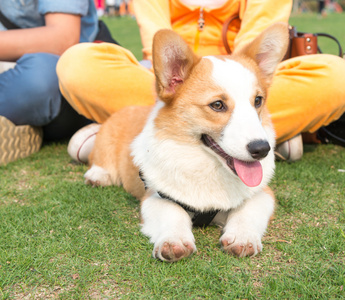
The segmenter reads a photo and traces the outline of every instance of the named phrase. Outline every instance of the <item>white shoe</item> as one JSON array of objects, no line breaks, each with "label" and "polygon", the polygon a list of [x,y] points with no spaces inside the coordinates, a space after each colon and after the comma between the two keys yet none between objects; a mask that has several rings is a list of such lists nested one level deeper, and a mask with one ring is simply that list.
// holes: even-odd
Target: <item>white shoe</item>
[{"label": "white shoe", "polygon": [[78,130],[72,137],[69,142],[67,150],[72,159],[79,162],[86,164],[88,163],[88,157],[92,150],[94,145],[96,136],[101,126],[101,124],[92,123],[92,124],[86,126]]},{"label": "white shoe", "polygon": [[277,145],[275,151],[275,155],[277,160],[282,160],[290,162],[296,161],[301,159],[303,155],[303,143],[302,136],[303,135],[299,134],[294,137],[293,138],[282,143]]}]

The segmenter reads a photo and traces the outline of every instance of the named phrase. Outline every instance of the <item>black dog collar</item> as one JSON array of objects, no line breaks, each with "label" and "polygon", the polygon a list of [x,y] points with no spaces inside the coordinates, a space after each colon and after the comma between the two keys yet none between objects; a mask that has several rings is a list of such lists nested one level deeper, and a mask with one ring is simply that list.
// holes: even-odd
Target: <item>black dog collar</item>
[{"label": "black dog collar", "polygon": [[[220,210],[214,210],[206,212],[199,211],[192,208],[178,201],[163,193],[159,191],[157,191],[158,195],[163,199],[171,201],[177,204],[183,208],[186,212],[194,214],[193,215],[192,220],[193,226],[200,227],[207,227],[213,220]],[[143,181],[145,188],[147,190],[147,186],[145,182],[144,176],[142,171],[139,171],[139,176],[142,181]]]}]

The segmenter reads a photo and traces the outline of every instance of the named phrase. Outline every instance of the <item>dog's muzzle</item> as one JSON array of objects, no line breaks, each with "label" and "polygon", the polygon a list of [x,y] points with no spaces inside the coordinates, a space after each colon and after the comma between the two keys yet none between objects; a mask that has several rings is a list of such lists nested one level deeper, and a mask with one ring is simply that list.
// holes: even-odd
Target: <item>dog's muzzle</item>
[{"label": "dog's muzzle", "polygon": [[[202,143],[214,152],[223,159],[224,159],[227,165],[241,180],[244,184],[250,187],[254,187],[259,186],[261,182],[263,177],[263,172],[262,168],[261,163],[257,160],[250,162],[240,160],[233,157],[226,153],[209,135],[203,134],[201,138]],[[268,142],[259,140],[248,144],[247,148],[249,152],[254,159],[260,159],[266,156],[270,150]]]}]

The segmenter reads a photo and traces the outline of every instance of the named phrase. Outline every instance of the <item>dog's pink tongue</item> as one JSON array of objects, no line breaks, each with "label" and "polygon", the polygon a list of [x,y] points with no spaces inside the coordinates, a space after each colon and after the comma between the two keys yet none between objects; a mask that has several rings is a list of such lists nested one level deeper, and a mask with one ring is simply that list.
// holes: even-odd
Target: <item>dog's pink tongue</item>
[{"label": "dog's pink tongue", "polygon": [[254,187],[258,186],[261,182],[262,181],[263,173],[261,164],[257,161],[253,162],[245,162],[240,160],[234,159],[234,167],[237,173],[237,174],[244,184],[245,184],[250,187]]}]

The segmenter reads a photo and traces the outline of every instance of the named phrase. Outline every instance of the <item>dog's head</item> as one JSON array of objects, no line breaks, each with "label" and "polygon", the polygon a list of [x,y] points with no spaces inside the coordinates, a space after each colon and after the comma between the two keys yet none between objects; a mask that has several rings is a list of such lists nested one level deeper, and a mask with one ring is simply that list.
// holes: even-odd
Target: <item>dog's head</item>
[{"label": "dog's head", "polygon": [[154,122],[161,138],[172,138],[180,143],[199,144],[208,152],[215,156],[248,186],[256,186],[260,184],[262,177],[262,163],[268,155],[273,162],[274,157],[272,152],[275,144],[274,132],[266,106],[269,86],[277,65],[283,57],[286,51],[288,40],[288,30],[286,25],[279,23],[268,28],[252,42],[230,56],[217,56],[197,57],[179,35],[169,30],[161,30],[154,36],[153,51],[153,63],[156,79],[156,88],[158,96],[165,104]]}]

